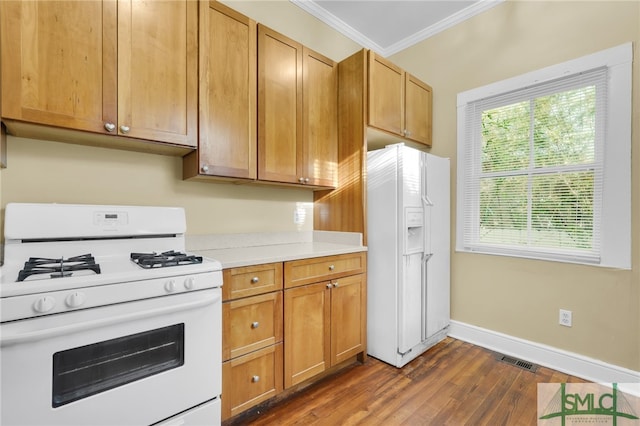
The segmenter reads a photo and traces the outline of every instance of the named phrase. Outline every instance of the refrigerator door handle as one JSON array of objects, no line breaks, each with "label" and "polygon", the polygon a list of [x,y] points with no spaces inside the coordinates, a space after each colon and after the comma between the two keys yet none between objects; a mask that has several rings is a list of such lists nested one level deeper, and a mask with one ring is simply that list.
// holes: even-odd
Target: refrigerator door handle
[{"label": "refrigerator door handle", "polygon": [[433,255],[433,253],[423,253],[423,255],[422,259],[423,263],[427,263]]},{"label": "refrigerator door handle", "polygon": [[422,197],[422,202],[427,206],[432,206],[434,205],[432,201],[430,200],[428,196],[424,195]]}]

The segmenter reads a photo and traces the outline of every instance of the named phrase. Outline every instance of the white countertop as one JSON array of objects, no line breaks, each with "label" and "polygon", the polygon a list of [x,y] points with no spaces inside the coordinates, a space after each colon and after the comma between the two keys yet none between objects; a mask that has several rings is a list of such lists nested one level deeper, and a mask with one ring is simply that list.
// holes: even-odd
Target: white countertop
[{"label": "white countertop", "polygon": [[366,251],[366,247],[361,244],[362,236],[358,233],[326,232],[315,231],[311,233],[273,233],[199,236],[187,237],[187,249],[199,255],[219,261],[224,269],[229,268],[276,262]]}]

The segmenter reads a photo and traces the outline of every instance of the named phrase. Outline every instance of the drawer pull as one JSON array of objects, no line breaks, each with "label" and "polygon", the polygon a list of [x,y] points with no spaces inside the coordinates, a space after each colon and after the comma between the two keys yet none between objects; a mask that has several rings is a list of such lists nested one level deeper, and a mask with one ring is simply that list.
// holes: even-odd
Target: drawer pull
[{"label": "drawer pull", "polygon": [[251,327],[253,329],[255,329],[259,327],[259,322],[255,321],[257,322],[252,322]]},{"label": "drawer pull", "polygon": [[257,375],[253,375],[251,380],[254,384],[255,383],[259,382],[260,378],[261,377]]},{"label": "drawer pull", "polygon": [[251,283],[255,283],[254,284],[259,282],[259,278],[257,276],[253,276],[255,277],[251,278]]},{"label": "drawer pull", "polygon": [[332,271],[335,269],[334,265],[333,264],[329,266],[329,270]]}]

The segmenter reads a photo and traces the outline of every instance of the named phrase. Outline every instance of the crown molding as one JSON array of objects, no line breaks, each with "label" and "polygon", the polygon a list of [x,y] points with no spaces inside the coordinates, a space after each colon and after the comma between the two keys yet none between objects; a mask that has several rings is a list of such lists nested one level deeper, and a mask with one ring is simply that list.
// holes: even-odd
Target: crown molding
[{"label": "crown molding", "polygon": [[366,48],[370,49],[385,57],[392,55],[451,27],[456,25],[505,1],[506,0],[480,0],[448,17],[414,34],[387,47],[381,46],[364,35],[311,0],[290,0],[290,2],[301,8],[352,40]]}]

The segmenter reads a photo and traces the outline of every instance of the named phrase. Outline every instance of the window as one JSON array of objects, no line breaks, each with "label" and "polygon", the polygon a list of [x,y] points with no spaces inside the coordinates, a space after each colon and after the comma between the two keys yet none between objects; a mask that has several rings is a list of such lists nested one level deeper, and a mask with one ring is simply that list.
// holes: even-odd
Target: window
[{"label": "window", "polygon": [[632,50],[630,43],[608,50],[459,94],[458,99],[457,227],[456,250],[601,265],[630,269],[631,237],[631,76]]}]

